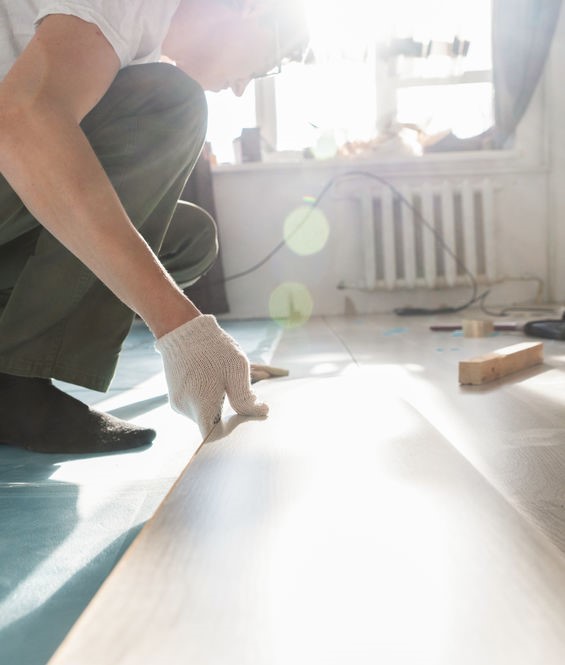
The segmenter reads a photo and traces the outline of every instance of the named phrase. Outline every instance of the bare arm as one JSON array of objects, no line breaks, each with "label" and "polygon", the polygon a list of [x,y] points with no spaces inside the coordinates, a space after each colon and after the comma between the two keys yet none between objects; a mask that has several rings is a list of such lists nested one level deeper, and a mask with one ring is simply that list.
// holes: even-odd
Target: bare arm
[{"label": "bare arm", "polygon": [[87,266],[127,305],[144,319],[157,338],[201,314],[178,288],[130,221],[105,173],[79,125],[83,117],[93,108],[109,87],[119,68],[118,56],[96,26],[71,16],[53,15],[44,19],[29,45],[0,85],[0,171],[39,222]]}]

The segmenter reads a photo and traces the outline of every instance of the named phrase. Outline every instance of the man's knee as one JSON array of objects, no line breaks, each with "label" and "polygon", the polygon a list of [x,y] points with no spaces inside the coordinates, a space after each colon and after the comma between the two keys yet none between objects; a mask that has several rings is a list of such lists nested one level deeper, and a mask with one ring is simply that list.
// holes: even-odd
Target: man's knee
[{"label": "man's knee", "polygon": [[100,102],[85,118],[82,123],[85,134],[95,133],[99,127],[115,122],[120,117],[134,118],[142,126],[146,123],[151,129],[170,136],[174,135],[179,143],[185,138],[191,143],[202,145],[207,130],[207,104],[204,91],[199,84],[175,66],[165,63],[149,63],[126,67],[119,71],[112,84]]},{"label": "man's knee", "polygon": [[179,201],[159,255],[160,260],[179,285],[183,288],[193,283],[210,269],[216,260],[218,253],[218,236],[216,224],[210,214],[200,207],[188,202]]},{"label": "man's knee", "polygon": [[198,135],[198,141],[202,144],[206,135],[208,114],[207,101],[202,87],[195,81],[175,66],[164,63],[154,63],[148,75],[153,78],[152,83],[155,87],[156,95],[156,103],[165,107],[168,125],[167,130],[175,132],[179,137],[188,135],[192,141]]}]

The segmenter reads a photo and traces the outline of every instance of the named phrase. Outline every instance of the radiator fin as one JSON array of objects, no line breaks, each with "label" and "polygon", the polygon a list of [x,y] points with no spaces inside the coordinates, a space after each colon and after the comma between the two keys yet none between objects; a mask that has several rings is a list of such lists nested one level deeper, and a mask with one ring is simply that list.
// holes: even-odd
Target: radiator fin
[{"label": "radiator fin", "polygon": [[[452,287],[469,282],[464,267],[472,273],[479,283],[489,283],[496,280],[495,239],[492,184],[489,180],[479,181],[464,180],[458,181],[445,180],[440,183],[403,184],[397,187],[400,196],[385,186],[369,187],[360,195],[354,196],[359,200],[363,226],[363,242],[365,285],[368,289],[429,288]],[[437,238],[442,239],[451,252],[441,245]]]}]

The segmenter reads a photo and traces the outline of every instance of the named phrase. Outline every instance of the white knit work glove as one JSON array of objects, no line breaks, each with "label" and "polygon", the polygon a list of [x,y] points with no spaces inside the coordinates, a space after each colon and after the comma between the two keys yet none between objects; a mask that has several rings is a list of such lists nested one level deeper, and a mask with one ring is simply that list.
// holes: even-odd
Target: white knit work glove
[{"label": "white knit work glove", "polygon": [[250,385],[250,364],[245,354],[234,339],[219,327],[214,315],[200,315],[156,340],[155,347],[162,356],[171,405],[174,410],[195,420],[203,436],[207,436],[214,424],[220,420],[224,398],[226,393],[231,405],[238,414],[246,416],[265,416],[269,413],[267,404],[259,402]]}]

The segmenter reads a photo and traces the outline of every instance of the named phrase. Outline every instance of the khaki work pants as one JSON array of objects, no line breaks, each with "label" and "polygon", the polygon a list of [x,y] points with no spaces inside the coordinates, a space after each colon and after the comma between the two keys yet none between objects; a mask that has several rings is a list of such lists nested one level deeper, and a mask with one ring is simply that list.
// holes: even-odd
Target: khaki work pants
[{"label": "khaki work pants", "polygon": [[[204,210],[178,199],[201,150],[205,136],[207,115],[205,95],[199,85],[172,65],[155,63],[132,66],[121,70],[105,96],[83,121],[81,125],[133,223],[181,287],[194,282],[211,267],[217,255],[217,236],[214,221]],[[31,215],[4,179],[0,175],[0,373],[58,379],[102,391],[110,385],[122,343],[130,328],[134,315],[86,267],[47,232]]]}]

